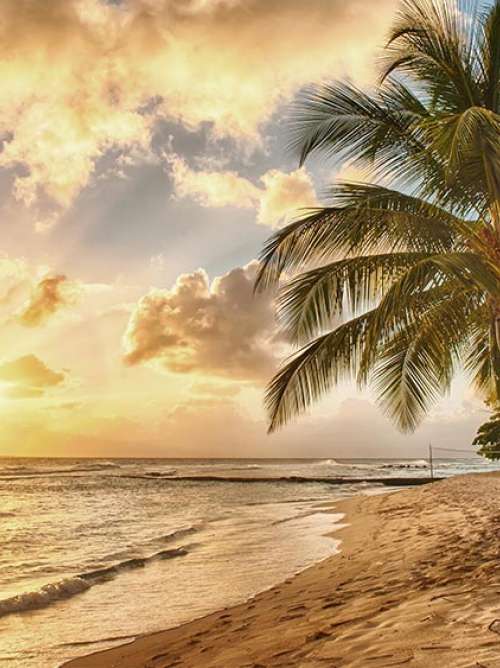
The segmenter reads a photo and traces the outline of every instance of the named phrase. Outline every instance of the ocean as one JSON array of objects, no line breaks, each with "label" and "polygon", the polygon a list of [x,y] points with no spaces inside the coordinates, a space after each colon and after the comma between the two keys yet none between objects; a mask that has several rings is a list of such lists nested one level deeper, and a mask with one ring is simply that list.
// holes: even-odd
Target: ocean
[{"label": "ocean", "polygon": [[[132,640],[138,635],[168,628],[244,600],[339,550],[334,531],[343,519],[329,504],[357,493],[379,493],[386,489],[369,480],[378,477],[429,476],[429,467],[425,460],[190,460],[0,459],[0,665],[15,668],[55,668],[68,659]],[[435,476],[449,476],[471,471],[498,470],[500,466],[476,458],[465,460],[435,460]],[[337,485],[325,483],[324,478],[365,478],[368,482]]]}]

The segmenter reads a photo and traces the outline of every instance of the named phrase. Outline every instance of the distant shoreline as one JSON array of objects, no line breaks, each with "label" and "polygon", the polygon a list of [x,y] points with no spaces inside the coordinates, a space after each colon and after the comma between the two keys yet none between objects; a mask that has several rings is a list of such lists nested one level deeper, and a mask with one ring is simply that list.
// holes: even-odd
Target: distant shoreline
[{"label": "distant shoreline", "polygon": [[441,665],[451,668],[464,668],[498,658],[500,647],[500,623],[498,619],[500,520],[498,501],[500,494],[500,473],[463,475],[420,487],[377,496],[359,496],[335,504],[335,512],[345,513],[349,525],[333,534],[343,540],[341,552],[313,566],[243,604],[166,631],[142,636],[129,644],[67,662],[65,668],[133,668],[173,666],[196,668],[240,668],[244,666],[326,666],[360,668],[410,664],[418,668]]},{"label": "distant shoreline", "polygon": [[179,481],[206,482],[247,483],[275,483],[279,482],[300,483],[321,483],[335,485],[380,484],[385,486],[398,487],[412,486],[432,483],[434,481],[443,480],[441,477],[432,479],[428,476],[424,477],[362,477],[324,477],[290,476],[275,477],[267,476],[226,476],[204,475],[182,475],[178,476],[164,475],[159,476],[151,475],[121,475],[122,478],[144,479],[173,482]]}]

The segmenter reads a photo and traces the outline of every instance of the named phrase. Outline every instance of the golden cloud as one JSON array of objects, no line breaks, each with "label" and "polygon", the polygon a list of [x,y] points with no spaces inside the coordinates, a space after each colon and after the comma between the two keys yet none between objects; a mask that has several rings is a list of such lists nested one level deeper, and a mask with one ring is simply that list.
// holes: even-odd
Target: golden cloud
[{"label": "golden cloud", "polygon": [[259,224],[275,227],[288,222],[303,209],[319,206],[312,182],[306,171],[302,168],[289,173],[284,173],[278,170],[271,170],[265,173],[260,179],[264,186],[259,202],[257,220]]},{"label": "golden cloud", "polygon": [[191,198],[203,207],[225,207],[229,206],[245,209],[256,209],[257,213],[256,222],[270,227],[276,227],[288,221],[301,209],[317,206],[318,202],[311,179],[303,167],[288,174],[276,169],[270,170],[260,177],[262,187],[258,187],[249,180],[232,171],[221,171],[197,170],[190,168],[184,159],[171,153],[167,158],[174,187],[175,196],[181,198]]},{"label": "golden cloud", "polygon": [[65,275],[59,274],[60,275],[49,276],[42,279],[34,286],[30,297],[17,317],[17,322],[27,327],[36,327],[46,322],[48,318],[61,308],[68,305],[74,301],[76,294],[76,288],[74,284],[69,281]]},{"label": "golden cloud", "polygon": [[44,395],[44,389],[37,387],[27,387],[14,385],[10,386],[3,390],[3,395],[11,399],[21,399],[38,398]]},{"label": "golden cloud", "polygon": [[59,385],[65,380],[65,375],[52,370],[34,354],[30,354],[11,361],[0,364],[0,381],[8,382],[8,386],[3,390],[3,395],[12,398],[33,398],[42,396],[46,389]]},{"label": "golden cloud", "polygon": [[246,209],[257,207],[262,191],[248,180],[240,176],[235,171],[219,171],[197,170],[192,169],[182,157],[171,153],[167,157],[167,161],[174,188],[175,196],[181,198],[191,198],[203,207],[224,207],[229,206]]},{"label": "golden cloud", "polygon": [[137,305],[130,319],[124,338],[124,360],[127,365],[135,365],[155,360],[171,372],[184,373],[194,372],[240,380],[260,380],[271,372],[275,365],[276,349],[278,345],[272,300],[269,295],[254,295],[253,288],[258,263],[254,261],[244,267],[234,269],[210,283],[207,274],[202,270],[180,276],[171,290],[154,290],[143,297]]},{"label": "golden cloud", "polygon": [[0,260],[0,282],[2,286],[2,292],[0,295],[0,307],[6,307],[10,308],[24,298],[31,288],[32,284],[32,277],[26,264],[23,260],[17,259],[13,259],[3,256]]},{"label": "golden cloud", "polygon": [[234,397],[240,393],[240,386],[233,383],[225,384],[209,382],[204,383],[196,383],[190,387],[191,394],[198,395],[214,396],[220,398]]},{"label": "golden cloud", "polygon": [[[43,193],[60,207],[67,208],[92,177],[98,160],[111,149],[121,156],[148,153],[153,126],[160,119],[171,119],[194,129],[208,123],[215,137],[230,137],[239,141],[259,143],[262,124],[306,82],[347,73],[359,79],[367,76],[372,67],[374,45],[379,43],[393,12],[395,0],[368,3],[363,0],[286,0],[126,0],[110,3],[100,0],[1,0],[0,13],[1,138],[0,166],[15,170],[14,195],[28,205],[34,205]],[[42,231],[54,224],[54,216],[45,214],[36,228]]]}]

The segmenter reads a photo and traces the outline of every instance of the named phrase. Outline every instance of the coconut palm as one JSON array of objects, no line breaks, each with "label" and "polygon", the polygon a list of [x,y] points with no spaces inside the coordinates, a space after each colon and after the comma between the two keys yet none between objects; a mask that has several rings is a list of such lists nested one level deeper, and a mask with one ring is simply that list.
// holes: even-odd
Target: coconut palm
[{"label": "coconut palm", "polygon": [[291,142],[302,163],[314,153],[363,169],[369,176],[367,183],[340,182],[330,188],[327,206],[309,211],[270,238],[262,252],[257,288],[280,284],[277,302],[278,319],[289,337],[299,348],[271,381],[266,396],[272,432],[300,413],[343,378],[355,378],[360,386],[371,384],[382,407],[402,431],[413,431],[434,402],[447,391],[457,367],[465,368],[478,392],[496,407],[500,398],[500,0],[484,12],[478,6],[461,13],[453,2],[433,0],[406,0],[401,4],[383,54],[380,83],[368,93],[349,82],[315,86],[301,96],[292,111],[290,124]]}]

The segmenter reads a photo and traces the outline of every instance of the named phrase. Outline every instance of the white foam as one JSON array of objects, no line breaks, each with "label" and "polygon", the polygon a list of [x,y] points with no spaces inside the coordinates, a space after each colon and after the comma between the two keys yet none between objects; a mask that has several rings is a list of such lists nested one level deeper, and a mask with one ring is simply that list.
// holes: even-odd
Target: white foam
[{"label": "white foam", "polygon": [[91,585],[79,577],[73,577],[64,579],[58,582],[47,584],[37,591],[22,593],[10,598],[0,600],[0,617],[13,613],[24,612],[29,610],[33,610],[45,607],[58,600],[69,598],[88,589]]}]

